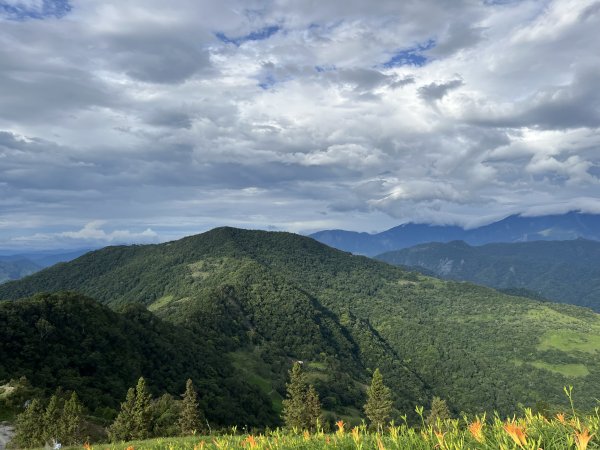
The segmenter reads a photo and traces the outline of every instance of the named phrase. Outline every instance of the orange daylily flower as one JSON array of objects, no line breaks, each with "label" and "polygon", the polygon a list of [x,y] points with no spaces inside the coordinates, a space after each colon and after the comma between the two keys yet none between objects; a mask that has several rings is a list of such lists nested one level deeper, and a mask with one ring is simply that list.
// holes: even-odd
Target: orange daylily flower
[{"label": "orange daylily flower", "polygon": [[518,425],[514,423],[508,423],[504,425],[505,431],[509,434],[516,444],[522,447],[527,444],[527,436],[525,431],[523,427]]},{"label": "orange daylily flower", "polygon": [[565,414],[563,413],[557,413],[556,416],[557,420],[562,424],[564,424],[566,423]]},{"label": "orange daylily flower", "polygon": [[246,443],[249,444],[250,448],[256,448],[258,444],[257,444],[256,440],[253,435],[248,435],[246,439],[245,440]]},{"label": "orange daylily flower", "polygon": [[336,427],[337,425],[338,431],[337,429],[338,434],[344,434],[344,428],[345,424],[343,420],[340,420],[336,422]]},{"label": "orange daylily flower", "polygon": [[469,431],[474,438],[479,442],[483,442],[484,438],[483,431],[482,433],[483,425],[479,419],[477,419],[468,426]]},{"label": "orange daylily flower", "polygon": [[585,429],[581,432],[575,432],[575,441],[577,450],[586,450],[589,442],[592,439],[594,435],[590,435],[588,429]]}]

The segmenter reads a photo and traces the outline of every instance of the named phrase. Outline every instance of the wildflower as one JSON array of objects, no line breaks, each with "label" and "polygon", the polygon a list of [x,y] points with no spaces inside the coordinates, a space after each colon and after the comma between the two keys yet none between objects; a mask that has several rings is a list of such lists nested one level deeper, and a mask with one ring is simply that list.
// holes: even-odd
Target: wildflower
[{"label": "wildflower", "polygon": [[310,432],[307,430],[305,430],[303,434],[303,436],[306,441],[310,440]]},{"label": "wildflower", "polygon": [[585,429],[581,432],[575,432],[575,441],[577,450],[586,450],[587,447],[589,442],[592,438],[595,435],[590,435],[588,429]]},{"label": "wildflower", "polygon": [[482,431],[483,427],[483,425],[479,419],[477,419],[468,426],[469,431],[474,438],[480,443],[484,441],[484,436]]},{"label": "wildflower", "polygon": [[198,444],[194,445],[194,446],[193,450],[203,450],[205,445],[205,443],[204,441],[200,441]]},{"label": "wildflower", "polygon": [[128,450],[134,450],[134,447],[133,446],[129,446],[125,449]]},{"label": "wildflower", "polygon": [[557,413],[556,416],[557,420],[562,424],[564,424],[566,423],[565,414],[563,413]]},{"label": "wildflower", "polygon": [[344,428],[345,424],[343,420],[340,420],[336,422],[336,425],[338,429],[337,432],[338,434],[343,435],[344,433]]},{"label": "wildflower", "polygon": [[257,443],[253,435],[248,435],[246,439],[245,438],[245,443],[249,444],[250,448],[256,448],[258,444]]},{"label": "wildflower", "polygon": [[84,450],[92,450],[92,448],[89,442],[85,442],[83,445]]},{"label": "wildflower", "polygon": [[439,448],[444,449],[446,448],[445,437],[445,433],[443,433],[440,431],[434,431],[436,437],[438,441]]},{"label": "wildflower", "polygon": [[360,441],[360,434],[359,427],[357,426],[355,426],[351,431],[354,442],[357,443]]},{"label": "wildflower", "polygon": [[527,444],[527,437],[525,431],[523,427],[515,424],[516,423],[508,423],[504,425],[505,431],[509,434],[516,444],[522,447]]},{"label": "wildflower", "polygon": [[385,450],[385,447],[379,435],[378,434],[376,438],[378,449],[379,450]]}]

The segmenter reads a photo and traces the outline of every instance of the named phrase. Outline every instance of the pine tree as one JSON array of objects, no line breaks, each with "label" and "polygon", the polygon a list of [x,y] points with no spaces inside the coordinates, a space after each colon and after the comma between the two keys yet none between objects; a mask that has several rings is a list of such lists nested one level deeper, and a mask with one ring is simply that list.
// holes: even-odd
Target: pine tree
[{"label": "pine tree", "polygon": [[60,442],[60,425],[62,417],[62,407],[60,399],[57,395],[52,395],[46,408],[43,419],[44,428],[43,437],[45,443],[51,443],[54,441]]},{"label": "pine tree", "polygon": [[307,417],[305,405],[306,391],[307,389],[305,377],[299,362],[295,362],[292,368],[289,372],[290,382],[286,384],[287,393],[286,397],[283,401],[283,410],[282,415],[287,428],[300,430],[305,428],[307,423],[306,417]]},{"label": "pine tree", "polygon": [[133,439],[142,440],[148,438],[152,426],[151,422],[152,418],[152,398],[147,389],[145,381],[143,377],[140,377],[136,387],[136,396],[133,414],[133,420],[134,426]]},{"label": "pine tree", "polygon": [[80,402],[77,395],[74,391],[69,399],[65,403],[63,408],[61,420],[58,428],[59,430],[59,440],[62,444],[71,445],[80,443],[82,437],[81,433],[83,406]]},{"label": "pine tree", "polygon": [[16,417],[15,428],[15,434],[12,440],[16,446],[21,448],[40,447],[44,445],[44,415],[45,411],[41,403],[38,399],[33,399],[22,413]]},{"label": "pine tree", "polygon": [[121,403],[121,409],[117,417],[108,430],[110,440],[114,442],[117,441],[129,440],[132,438],[135,426],[134,423],[134,413],[136,397],[136,393],[134,388],[130,388],[127,393],[125,402]]},{"label": "pine tree", "polygon": [[434,395],[431,405],[431,409],[426,420],[426,423],[431,426],[437,428],[438,421],[442,422],[446,420],[451,418],[450,412],[447,405],[446,401]]},{"label": "pine tree", "polygon": [[310,385],[306,394],[306,398],[305,402],[307,421],[307,428],[313,430],[317,430],[317,426],[320,419],[321,413],[321,407],[318,393],[316,391],[313,385]]},{"label": "pine tree", "polygon": [[179,420],[179,424],[182,435],[190,435],[202,430],[202,421],[197,398],[197,394],[194,388],[192,380],[188,378],[186,385],[186,389],[183,395],[182,406]]},{"label": "pine tree", "polygon": [[384,385],[382,376],[378,368],[373,374],[371,385],[367,390],[368,399],[364,407],[365,412],[372,425],[376,428],[378,432],[382,432],[383,428],[390,416],[392,408],[391,392],[389,388]]}]

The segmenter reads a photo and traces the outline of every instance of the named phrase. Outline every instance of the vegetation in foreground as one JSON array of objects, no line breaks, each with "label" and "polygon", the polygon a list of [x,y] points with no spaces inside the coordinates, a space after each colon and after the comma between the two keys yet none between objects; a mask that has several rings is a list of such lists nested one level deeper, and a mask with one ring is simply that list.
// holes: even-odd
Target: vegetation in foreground
[{"label": "vegetation in foreground", "polygon": [[430,426],[423,422],[422,427],[411,427],[406,424],[396,425],[392,424],[381,433],[370,432],[365,425],[350,428],[342,421],[337,422],[337,432],[325,433],[321,431],[296,433],[277,430],[263,434],[237,434],[235,428],[229,435],[213,436],[193,436],[178,438],[163,438],[141,441],[124,442],[116,444],[91,446],[85,444],[84,449],[137,450],[163,449],[176,450],[191,449],[195,450],[230,449],[313,449],[326,448],[349,449],[486,449],[526,449],[563,450],[568,449],[583,450],[600,448],[598,436],[599,420],[598,409],[592,416],[582,417],[561,413],[549,419],[540,414],[533,414],[528,408],[522,417],[502,420],[497,416],[490,420],[485,417],[439,420]]}]

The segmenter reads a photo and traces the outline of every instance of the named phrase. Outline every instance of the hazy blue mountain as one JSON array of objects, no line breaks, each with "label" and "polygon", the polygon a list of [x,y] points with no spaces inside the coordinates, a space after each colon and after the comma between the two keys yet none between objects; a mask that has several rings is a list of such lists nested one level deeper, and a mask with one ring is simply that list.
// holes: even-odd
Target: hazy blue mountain
[{"label": "hazy blue mountain", "polygon": [[4,257],[0,256],[0,283],[2,283],[11,280],[16,280],[36,272],[42,268],[41,266],[28,259],[21,257]]},{"label": "hazy blue mountain", "polygon": [[561,215],[550,215],[534,217],[524,217],[520,215],[514,215],[487,225],[468,230],[455,226],[444,226],[408,223],[376,234],[363,233],[340,230],[327,230],[318,232],[311,235],[314,239],[336,248],[358,254],[373,256],[388,251],[396,250],[430,242],[448,242],[456,240],[462,240],[472,245],[479,245],[496,242],[524,242],[540,240],[566,240],[580,238],[600,240],[600,215],[587,214],[576,212],[571,212]]},{"label": "hazy blue mountain", "polygon": [[446,279],[468,281],[500,289],[518,289],[513,292],[523,295],[523,289],[551,300],[589,307],[600,312],[600,242],[582,239],[563,241],[539,241],[519,243],[499,243],[473,247],[462,241],[455,241],[448,243],[429,243],[382,254],[375,258],[395,265],[419,267]]}]

